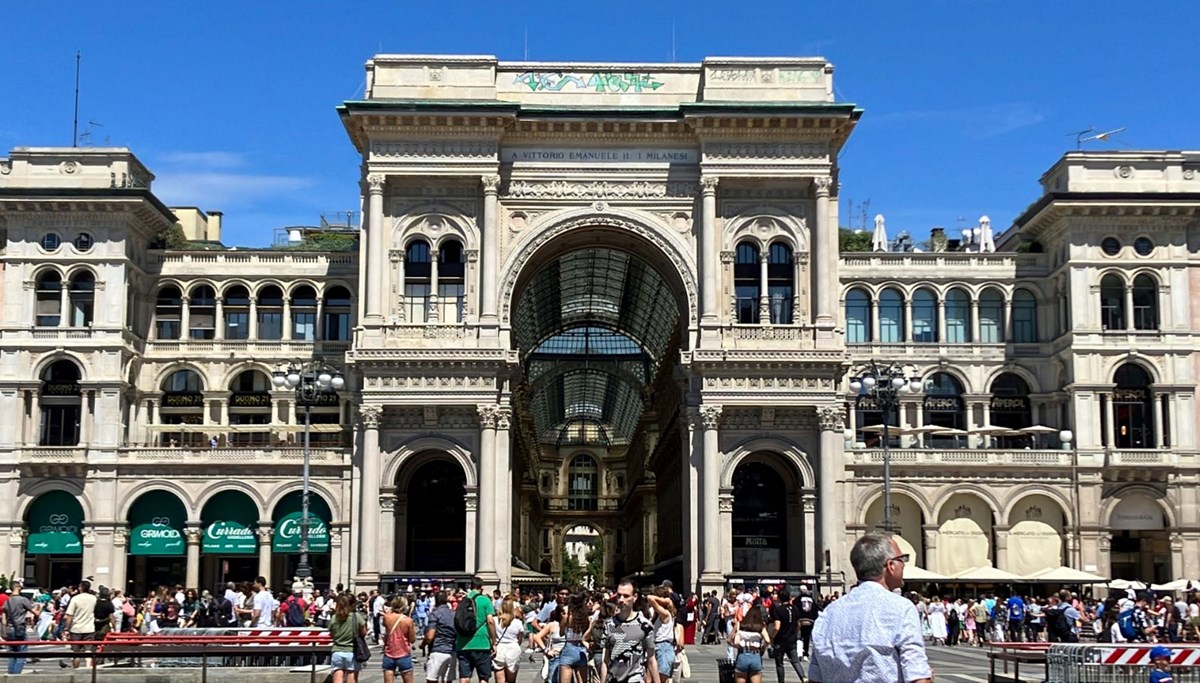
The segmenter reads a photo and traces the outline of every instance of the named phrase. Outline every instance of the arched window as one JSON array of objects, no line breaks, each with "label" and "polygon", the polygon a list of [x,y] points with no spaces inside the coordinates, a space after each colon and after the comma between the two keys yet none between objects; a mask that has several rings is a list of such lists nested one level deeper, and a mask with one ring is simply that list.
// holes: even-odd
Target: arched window
[{"label": "arched window", "polygon": [[935,447],[962,447],[966,445],[967,427],[962,384],[953,376],[947,373],[940,372],[934,374],[925,382],[923,407],[924,411],[924,425],[932,427],[942,427],[942,433],[930,432],[928,443]]},{"label": "arched window", "polygon": [[256,304],[257,322],[257,338],[265,340],[277,340],[282,339],[283,325],[283,293],[280,287],[273,285],[268,285],[259,290]]},{"label": "arched window", "polygon": [[[1003,373],[993,381],[990,389],[991,397],[989,408],[990,425],[997,427],[1002,427],[1012,430],[1019,430],[1033,425],[1028,385],[1020,376],[1013,373]],[[1003,448],[1015,448],[1029,445],[1032,436],[1005,435],[996,437],[998,445]]]},{"label": "arched window", "polygon": [[[271,385],[270,379],[264,372],[257,370],[245,370],[237,375],[230,384],[229,411],[230,426],[243,426],[229,435],[229,443],[236,445],[252,445],[268,443],[270,434],[268,426],[272,421],[272,402],[270,393]],[[245,425],[263,425],[262,430],[245,429]]]},{"label": "arched window", "polygon": [[759,252],[757,246],[750,242],[741,242],[736,246],[734,264],[734,282],[737,318],[739,324],[756,324],[760,322],[759,309],[761,274],[759,263]]},{"label": "arched window", "polygon": [[988,288],[983,291],[979,299],[978,309],[979,313],[979,342],[993,344],[1003,342],[1004,312],[1004,299],[1000,291],[994,288]]},{"label": "arched window", "polygon": [[[161,388],[163,392],[159,414],[161,425],[203,425],[205,405],[203,394],[203,381],[197,372],[187,369],[182,369],[174,372],[163,381]],[[207,436],[201,432],[182,427],[175,430],[163,430],[160,434],[160,444],[167,445],[171,443],[189,445],[202,445],[207,442]]]},{"label": "arched window", "polygon": [[845,299],[846,340],[848,344],[871,342],[871,311],[869,295],[863,290],[856,287],[847,292]]},{"label": "arched window", "polygon": [[568,467],[568,510],[597,510],[598,482],[598,468],[595,460],[587,454],[579,454],[572,459]]},{"label": "arched window", "polygon": [[42,372],[39,396],[39,406],[41,414],[41,424],[39,444],[45,446],[75,446],[79,444],[80,434],[79,428],[82,420],[82,397],[80,385],[81,376],[78,367],[69,360],[60,360],[53,363]]},{"label": "arched window", "polygon": [[214,340],[218,322],[216,314],[216,299],[215,290],[210,285],[197,285],[190,290],[188,306],[189,310],[189,338],[196,340]]},{"label": "arched window", "polygon": [[1112,416],[1114,428],[1115,447],[1133,449],[1154,448],[1156,444],[1154,429],[1154,419],[1150,375],[1141,367],[1132,363],[1126,363],[1118,368],[1114,376],[1115,385],[1112,402]]},{"label": "arched window", "polygon": [[1103,330],[1126,330],[1125,291],[1125,283],[1118,275],[1110,274],[1102,278],[1100,290],[1101,304],[1101,322]]},{"label": "arched window", "polygon": [[58,326],[61,320],[62,298],[62,280],[59,273],[51,270],[46,270],[38,278],[35,285],[36,303],[36,325],[49,327]]},{"label": "arched window", "polygon": [[182,296],[179,288],[173,285],[162,287],[156,297],[155,314],[156,338],[165,340],[179,339],[182,333],[181,323],[182,317]]},{"label": "arched window", "polygon": [[250,304],[250,297],[248,289],[241,285],[234,285],[225,290],[224,297],[225,339],[232,340],[244,340],[249,338]]},{"label": "arched window", "polygon": [[69,297],[69,327],[87,327],[93,323],[94,309],[95,277],[91,271],[82,270],[75,273],[70,280]]},{"label": "arched window", "polygon": [[965,291],[956,288],[950,290],[945,297],[946,343],[968,343],[972,341],[971,334],[971,322],[969,298]]},{"label": "arched window", "polygon": [[350,292],[346,287],[338,285],[330,288],[325,292],[323,306],[323,339],[329,341],[347,341],[351,340],[352,302]]},{"label": "arched window", "polygon": [[788,496],[785,483],[778,471],[761,462],[740,464],[733,474],[732,542],[733,548],[733,572],[777,572],[789,570],[787,546],[789,538],[787,523]]},{"label": "arched window", "polygon": [[439,267],[438,276],[439,321],[443,323],[463,323],[465,311],[465,255],[461,243],[456,240],[448,240],[441,245],[438,252]]},{"label": "arched window", "polygon": [[1158,330],[1158,302],[1157,283],[1151,275],[1141,274],[1136,277],[1133,282],[1133,316],[1134,328],[1138,330]]},{"label": "arched window", "polygon": [[413,323],[423,323],[427,321],[429,301],[431,290],[431,278],[432,272],[430,247],[426,241],[417,239],[410,243],[406,248],[405,263],[405,296],[407,321]]},{"label": "arched window", "polygon": [[893,288],[887,288],[880,293],[878,309],[879,323],[879,343],[899,343],[904,341],[904,297],[899,291]]},{"label": "arched window", "polygon": [[795,270],[793,253],[791,248],[785,244],[777,242],[770,245],[768,259],[767,278],[770,319],[773,324],[789,324],[793,322],[794,281]]},{"label": "arched window", "polygon": [[298,341],[314,341],[316,337],[317,309],[317,296],[314,288],[308,285],[301,285],[292,290],[291,296],[292,338]]},{"label": "arched window", "polygon": [[913,342],[929,343],[938,341],[937,305],[935,293],[926,288],[919,288],[914,293],[912,303],[912,326]]},{"label": "arched window", "polygon": [[1012,319],[1012,338],[1015,343],[1035,343],[1037,339],[1037,326],[1036,322],[1037,314],[1036,299],[1030,291],[1023,289],[1019,289],[1014,292],[1011,315]]}]

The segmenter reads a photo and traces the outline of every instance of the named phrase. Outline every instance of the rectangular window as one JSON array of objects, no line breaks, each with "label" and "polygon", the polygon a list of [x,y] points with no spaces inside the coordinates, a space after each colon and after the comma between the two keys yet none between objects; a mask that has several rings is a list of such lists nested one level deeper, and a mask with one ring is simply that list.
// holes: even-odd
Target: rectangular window
[{"label": "rectangular window", "polygon": [[215,313],[211,308],[207,308],[202,311],[194,309],[191,311],[189,323],[191,328],[189,331],[189,338],[195,340],[210,340],[215,338],[215,332],[216,322]]},{"label": "rectangular window", "polygon": [[913,341],[920,343],[931,343],[936,341],[936,311],[931,301],[928,305],[913,304],[912,317],[912,325]]},{"label": "rectangular window", "polygon": [[156,333],[158,339],[178,339],[181,334],[181,322],[177,319],[169,320],[160,318],[157,322],[157,329]]},{"label": "rectangular window", "polygon": [[282,338],[283,322],[283,317],[281,312],[258,312],[258,338],[266,340],[277,340]]},{"label": "rectangular window", "polygon": [[946,343],[967,343],[970,339],[968,317],[965,315],[959,315],[948,306],[946,310]]},{"label": "rectangular window", "polygon": [[36,326],[58,326],[60,322],[60,303],[57,299],[53,300],[39,299],[37,305]]},{"label": "rectangular window", "polygon": [[298,312],[293,314],[293,331],[292,335],[293,339],[300,341],[314,341],[316,337],[316,316],[315,312]]},{"label": "rectangular window", "polygon": [[980,337],[979,341],[982,343],[1000,343],[1002,340],[1001,336],[1002,318],[998,315],[993,315],[994,312],[981,308],[980,311]]},{"label": "rectangular window", "polygon": [[903,314],[902,309],[889,307],[880,306],[879,310],[880,336],[879,341],[883,343],[899,343],[903,341]]},{"label": "rectangular window", "polygon": [[458,282],[450,284],[439,284],[438,298],[439,302],[439,318],[442,323],[458,323],[463,322],[465,313],[465,305],[464,286]]},{"label": "rectangular window", "polygon": [[1028,308],[1023,308],[1014,306],[1012,309],[1013,341],[1017,343],[1031,343],[1036,342],[1036,328],[1034,318],[1035,310]]},{"label": "rectangular window", "polygon": [[330,341],[349,341],[351,332],[350,327],[350,314],[345,312],[327,312],[324,316],[324,325],[323,327],[324,339]]},{"label": "rectangular window", "polygon": [[248,339],[249,333],[249,316],[248,312],[226,312],[226,321],[225,338],[229,340],[243,340]]},{"label": "rectangular window", "polygon": [[759,311],[758,290],[758,286],[736,286],[735,291],[737,314],[737,322],[741,324],[755,324],[759,323]]},{"label": "rectangular window", "polygon": [[791,285],[785,286],[769,286],[768,291],[770,316],[772,324],[792,324],[793,302]]},{"label": "rectangular window", "polygon": [[423,323],[427,322],[428,301],[430,293],[430,286],[427,284],[408,284],[405,288],[405,296],[407,320],[410,323]]}]

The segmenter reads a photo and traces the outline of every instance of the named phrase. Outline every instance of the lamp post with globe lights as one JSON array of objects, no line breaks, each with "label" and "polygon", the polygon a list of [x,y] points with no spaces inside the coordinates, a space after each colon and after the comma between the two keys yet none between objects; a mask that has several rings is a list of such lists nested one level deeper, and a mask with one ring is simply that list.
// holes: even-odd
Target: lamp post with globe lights
[{"label": "lamp post with globe lights", "polygon": [[276,387],[293,389],[298,403],[304,406],[305,424],[304,436],[300,534],[300,558],[296,573],[301,580],[311,577],[311,568],[309,564],[309,537],[310,455],[311,407],[324,395],[335,394],[345,386],[345,379],[341,372],[327,363],[318,360],[306,362],[291,362],[286,369],[276,369],[272,380]]},{"label": "lamp post with globe lights", "polygon": [[919,393],[923,387],[923,383],[913,370],[898,363],[880,364],[873,360],[851,377],[849,389],[860,397],[870,397],[882,414],[882,432],[884,495],[884,517],[883,526],[885,531],[892,532],[894,528],[892,516],[889,435],[890,418],[894,411],[898,411],[903,395]]}]

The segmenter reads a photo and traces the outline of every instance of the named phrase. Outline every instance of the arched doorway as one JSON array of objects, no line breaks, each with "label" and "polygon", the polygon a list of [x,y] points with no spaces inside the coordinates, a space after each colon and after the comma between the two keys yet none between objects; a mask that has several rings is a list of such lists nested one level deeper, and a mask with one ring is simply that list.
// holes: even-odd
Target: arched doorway
[{"label": "arched doorway", "polygon": [[39,405],[41,413],[41,423],[39,445],[46,446],[75,446],[80,444],[80,428],[83,417],[82,405],[81,376],[78,366],[70,360],[62,359],[52,363],[41,373],[41,385],[39,395]]},{"label": "arched doorway", "polygon": [[589,524],[579,524],[566,529],[564,534],[560,575],[562,582],[591,588],[606,583],[604,552],[601,533]]},{"label": "arched doorway", "polygon": [[732,516],[733,572],[776,572],[800,569],[788,566],[788,495],[784,480],[774,468],[762,462],[751,462],[738,465],[733,475],[733,507]]},{"label": "arched doorway", "polygon": [[[924,568],[928,568],[924,544],[924,530],[925,518],[920,505],[912,498],[906,494],[893,491],[891,495],[891,513],[892,533],[897,536],[897,542],[903,552],[910,554],[915,565]],[[868,532],[885,529],[884,501],[882,494],[868,506],[865,519]]]},{"label": "arched doorway", "polygon": [[1066,520],[1061,506],[1047,495],[1033,494],[1021,498],[1013,507],[1009,515],[1009,528],[1006,547],[1007,559],[1006,570],[1021,576],[1028,576],[1047,569],[1053,569],[1066,564],[1064,551]]},{"label": "arched doorway", "polygon": [[130,508],[127,519],[129,527],[128,553],[126,575],[128,582],[127,586],[132,595],[144,596],[146,592],[162,585],[171,586],[183,582],[186,576],[186,549],[184,532],[187,515],[186,507],[175,494],[164,490],[153,490],[140,495]]},{"label": "arched doorway", "polygon": [[1164,583],[1180,577],[1179,572],[1173,565],[1169,534],[1170,523],[1157,496],[1145,491],[1131,490],[1120,495],[1109,516],[1108,526],[1112,537],[1110,552],[1110,575],[1114,578],[1137,580],[1147,583]]},{"label": "arched doorway", "polygon": [[25,522],[27,530],[24,575],[36,579],[36,585],[46,589],[76,585],[82,577],[83,531],[85,520],[83,508],[74,494],[61,490],[53,490],[39,495],[30,505],[25,514]]},{"label": "arched doorway", "polygon": [[937,560],[935,571],[941,574],[950,576],[976,568],[994,566],[993,543],[993,516],[991,508],[982,498],[970,493],[955,493],[943,504],[938,515]]},{"label": "arched doorway", "polygon": [[[408,480],[406,491],[405,522],[406,527],[404,565],[403,569],[410,571],[462,571],[466,569],[466,508],[465,493],[466,479],[460,464],[448,459],[435,459],[420,465]],[[491,533],[486,529],[481,529],[479,533]]]},{"label": "arched doorway", "polygon": [[[273,527],[272,544],[272,575],[280,582],[290,582],[297,573],[300,558],[302,530],[302,490],[288,492],[276,505],[272,514]],[[308,557],[312,580],[318,586],[329,586],[331,573],[330,550],[330,528],[333,518],[328,502],[317,493],[310,491],[307,539],[308,543]]]},{"label": "arched doorway", "polygon": [[201,587],[214,590],[229,581],[240,582],[254,580],[259,574],[258,523],[260,516],[258,505],[244,492],[237,490],[225,490],[213,495],[203,506],[201,516],[203,534],[201,546]]}]

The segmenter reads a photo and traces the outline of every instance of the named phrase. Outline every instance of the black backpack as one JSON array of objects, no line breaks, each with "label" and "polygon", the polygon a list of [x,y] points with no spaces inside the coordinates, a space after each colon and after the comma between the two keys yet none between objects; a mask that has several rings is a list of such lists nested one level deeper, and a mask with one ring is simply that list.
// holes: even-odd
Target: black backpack
[{"label": "black backpack", "polygon": [[299,599],[293,597],[287,602],[286,619],[286,625],[294,627],[305,626],[307,621],[304,608],[301,605]]},{"label": "black backpack", "polygon": [[454,627],[457,635],[470,638],[474,636],[478,630],[476,600],[479,594],[473,594],[460,601],[455,612],[454,619]]},{"label": "black backpack", "polygon": [[1049,642],[1069,643],[1078,641],[1073,629],[1073,625],[1067,616],[1065,607],[1058,607],[1045,610],[1047,634]]},{"label": "black backpack", "polygon": [[196,611],[194,619],[194,623],[197,628],[212,628],[218,625],[216,619],[214,608],[214,601],[208,600],[203,602]]}]

